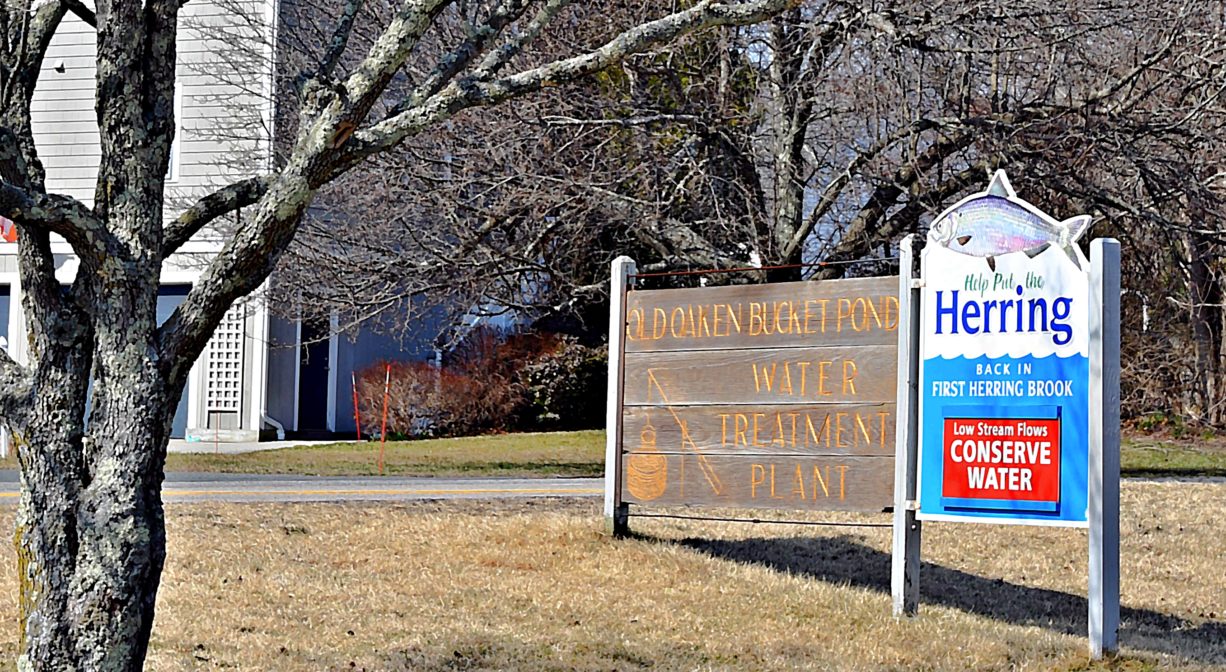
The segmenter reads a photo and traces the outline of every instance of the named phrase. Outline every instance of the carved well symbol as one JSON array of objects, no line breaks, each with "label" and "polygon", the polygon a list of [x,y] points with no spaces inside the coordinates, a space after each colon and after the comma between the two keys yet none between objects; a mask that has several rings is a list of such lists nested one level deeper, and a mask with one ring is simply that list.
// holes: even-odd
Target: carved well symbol
[{"label": "carved well symbol", "polygon": [[640,452],[628,455],[626,485],[633,496],[644,501],[654,500],[664,494],[667,487],[667,457],[659,453],[656,444],[656,432],[649,419],[640,436]]}]

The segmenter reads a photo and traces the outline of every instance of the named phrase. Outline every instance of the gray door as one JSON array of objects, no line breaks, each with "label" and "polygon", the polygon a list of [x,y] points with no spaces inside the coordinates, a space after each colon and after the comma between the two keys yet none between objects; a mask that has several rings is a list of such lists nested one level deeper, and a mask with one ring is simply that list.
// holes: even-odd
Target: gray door
[{"label": "gray door", "polygon": [[[157,303],[157,320],[159,325],[169,318],[176,307],[182,303],[190,289],[191,285],[162,285],[159,289]],[[188,391],[185,385],[178,404],[172,424],[170,437],[180,439],[185,437],[188,412]]]}]

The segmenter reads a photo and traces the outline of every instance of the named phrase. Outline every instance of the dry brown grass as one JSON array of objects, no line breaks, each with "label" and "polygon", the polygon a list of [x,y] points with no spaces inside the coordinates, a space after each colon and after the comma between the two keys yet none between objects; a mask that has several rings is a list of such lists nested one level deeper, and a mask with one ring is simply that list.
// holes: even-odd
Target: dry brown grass
[{"label": "dry brown grass", "polygon": [[[151,670],[419,670],[1030,669],[1085,669],[1085,533],[1071,530],[934,524],[925,530],[924,604],[919,619],[895,623],[888,613],[888,529],[795,527],[632,518],[640,537],[615,542],[602,535],[596,502],[559,501],[432,503],[408,505],[172,505],[168,512],[170,550],[149,663]],[[1218,514],[1226,486],[1129,483],[1124,485],[1123,586],[1125,655],[1111,669],[1210,668],[1226,666],[1226,571],[1226,524]],[[15,587],[11,550],[0,559],[0,610],[12,615]],[[16,627],[10,620],[0,634],[6,658],[14,652]]]}]

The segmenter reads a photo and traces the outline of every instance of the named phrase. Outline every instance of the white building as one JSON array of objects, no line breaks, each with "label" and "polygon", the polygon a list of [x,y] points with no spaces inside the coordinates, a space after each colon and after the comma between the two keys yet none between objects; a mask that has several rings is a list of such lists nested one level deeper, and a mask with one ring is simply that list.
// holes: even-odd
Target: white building
[{"label": "white building", "polygon": [[[363,332],[356,340],[325,334],[273,315],[259,296],[234,306],[193,368],[174,421],[172,437],[205,440],[252,440],[263,432],[352,432],[354,424],[350,373],[381,359],[427,359],[430,355],[425,346],[403,350],[396,341]],[[167,218],[174,218],[183,207],[219,187],[269,169],[272,161],[274,79],[272,70],[277,4],[274,0],[242,0],[249,15],[240,19],[231,11],[234,0],[194,0],[183,7],[179,31],[176,103],[178,130],[167,183]],[[69,13],[51,42],[33,101],[33,120],[36,146],[47,171],[47,190],[72,196],[92,206],[100,154],[95,107],[95,33],[92,27]],[[216,231],[203,231],[166,262],[161,279],[159,317],[164,320],[183,299],[223,240]],[[25,362],[25,337],[15,243],[0,241],[0,336],[6,336],[13,358]],[[58,278],[71,283],[78,263],[66,242],[54,244]],[[236,48],[235,39],[247,41]]]}]

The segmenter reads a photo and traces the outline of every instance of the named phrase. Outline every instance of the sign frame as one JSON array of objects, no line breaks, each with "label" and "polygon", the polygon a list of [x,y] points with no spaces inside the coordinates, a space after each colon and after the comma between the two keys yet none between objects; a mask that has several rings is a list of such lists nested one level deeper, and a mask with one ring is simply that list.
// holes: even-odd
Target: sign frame
[{"label": "sign frame", "polygon": [[[617,536],[628,534],[631,505],[854,511],[889,511],[892,501],[896,431],[894,423],[897,308],[894,277],[681,289],[634,290],[635,264],[629,257],[620,257],[612,263],[604,514],[608,531]],[[728,379],[728,366],[745,369],[743,378]]]}]

